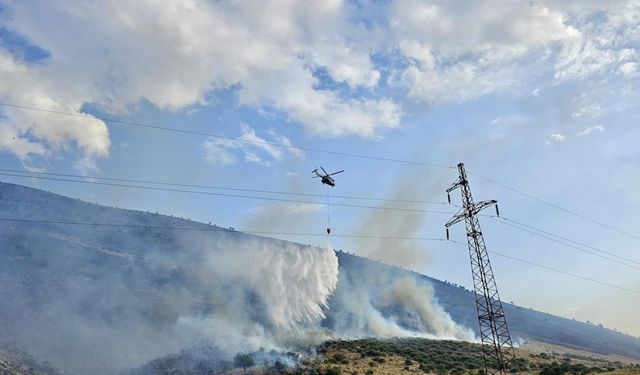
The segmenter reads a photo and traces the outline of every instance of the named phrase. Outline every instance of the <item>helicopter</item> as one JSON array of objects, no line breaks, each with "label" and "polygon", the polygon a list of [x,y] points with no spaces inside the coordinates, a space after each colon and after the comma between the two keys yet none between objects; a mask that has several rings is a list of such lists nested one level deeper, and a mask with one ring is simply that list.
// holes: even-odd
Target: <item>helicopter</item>
[{"label": "helicopter", "polygon": [[335,187],[335,181],[331,176],[335,175],[336,174],[344,172],[344,170],[337,171],[330,174],[321,166],[320,169],[321,169],[323,173],[319,172],[320,171],[316,168],[310,173],[314,173],[317,175],[312,177],[313,178],[321,178],[321,182],[328,185],[332,187]]}]

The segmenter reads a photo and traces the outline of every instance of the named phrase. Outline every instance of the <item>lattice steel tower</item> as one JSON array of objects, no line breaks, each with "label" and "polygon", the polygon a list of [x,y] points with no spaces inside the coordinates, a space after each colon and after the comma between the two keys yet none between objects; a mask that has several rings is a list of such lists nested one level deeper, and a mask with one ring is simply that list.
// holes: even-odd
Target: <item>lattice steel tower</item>
[{"label": "lattice steel tower", "polygon": [[493,200],[474,203],[467,178],[463,163],[458,164],[459,179],[447,189],[449,203],[451,203],[450,192],[458,188],[461,189],[463,205],[459,212],[445,225],[448,240],[450,226],[464,220],[466,225],[467,237],[475,294],[476,305],[479,322],[485,368],[486,374],[505,374],[510,370],[509,365],[515,358],[513,347],[505,316],[485,244],[477,216],[480,211],[492,205],[496,204],[496,214],[499,215],[497,201]]}]

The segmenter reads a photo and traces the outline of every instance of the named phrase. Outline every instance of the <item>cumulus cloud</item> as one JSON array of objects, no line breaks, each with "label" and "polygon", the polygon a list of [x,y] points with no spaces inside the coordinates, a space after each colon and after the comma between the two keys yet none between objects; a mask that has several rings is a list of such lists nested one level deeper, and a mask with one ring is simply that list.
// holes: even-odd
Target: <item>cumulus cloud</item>
[{"label": "cumulus cloud", "polygon": [[69,113],[75,116],[54,116],[42,111],[29,111],[14,107],[3,106],[0,118],[0,149],[12,152],[26,165],[30,166],[32,156],[43,156],[75,146],[83,150],[85,154],[82,164],[91,164],[94,157],[103,157],[109,155],[110,141],[108,128],[103,121],[82,112],[82,101],[74,95],[66,92],[63,88],[56,92],[48,83],[46,77],[33,71],[27,63],[18,60],[7,51],[0,47],[0,97],[3,102],[17,102],[24,105],[36,107],[45,111],[55,111]]},{"label": "cumulus cloud", "polygon": [[[602,2],[545,0],[533,2],[497,0],[474,4],[458,1],[427,1],[411,0],[394,2],[390,5],[389,30],[392,39],[391,43],[406,60],[406,66],[396,72],[393,82],[405,88],[412,99],[430,102],[461,101],[513,88],[535,79],[542,69],[553,75],[555,83],[585,79],[593,76],[618,74],[626,78],[637,78],[638,46],[640,34],[636,21],[640,15],[640,6],[637,2],[621,1]],[[531,94],[537,96],[539,88]]]},{"label": "cumulus cloud", "polygon": [[302,151],[294,146],[288,138],[277,133],[272,129],[268,131],[273,140],[270,141],[258,136],[253,128],[245,124],[241,124],[241,135],[235,139],[209,137],[204,143],[204,158],[209,164],[217,166],[225,166],[234,164],[237,160],[235,153],[242,153],[245,161],[260,164],[266,166],[271,166],[271,162],[282,160],[286,152],[299,160],[305,159]]},{"label": "cumulus cloud", "polygon": [[539,53],[558,43],[576,38],[580,34],[577,30],[564,22],[564,14],[560,11],[553,11],[537,3],[505,1],[493,1],[490,7],[486,3],[471,5],[457,1],[435,1],[425,2],[416,0],[396,2],[391,6],[390,29],[401,53],[409,59],[408,65],[400,75],[399,83],[408,88],[410,97],[423,101],[459,101],[502,90],[515,84],[522,60],[535,52]]},{"label": "cumulus cloud", "polygon": [[[330,137],[356,136],[374,138],[385,130],[399,127],[403,112],[401,102],[407,98],[426,102],[460,101],[503,91],[522,84],[546,67],[555,83],[607,74],[628,79],[637,78],[640,5],[636,2],[620,1],[601,2],[544,0],[533,2],[494,0],[473,4],[462,1],[418,0],[355,4],[338,0],[315,2],[275,1],[198,2],[173,0],[138,2],[11,2],[0,0],[6,10],[0,15],[3,27],[48,53],[38,61],[26,61],[24,54],[0,48],[0,100],[56,111],[82,114],[86,103],[111,113],[127,113],[143,100],[166,111],[179,111],[206,104],[208,96],[220,90],[232,90],[240,105],[281,112],[293,123],[302,125],[312,135]],[[0,122],[0,149],[14,153],[24,162],[77,148],[83,152],[83,166],[109,154],[110,142],[107,125],[98,119],[53,116],[5,107]],[[209,145],[222,165],[234,162],[224,144]],[[265,161],[258,152],[243,156],[248,161]],[[394,90],[385,93],[380,90],[390,84]]]},{"label": "cumulus cloud", "polygon": [[[48,52],[49,57],[36,63],[28,63],[4,50],[0,51],[0,96],[5,101],[46,109],[80,113],[84,104],[91,103],[109,112],[127,112],[143,99],[161,109],[175,111],[206,102],[206,95],[217,90],[238,87],[241,104],[274,108],[318,136],[375,136],[380,130],[399,126],[400,107],[389,98],[345,97],[338,92],[320,88],[314,70],[320,68],[326,69],[332,79],[354,88],[376,86],[380,75],[371,61],[369,51],[350,39],[352,25],[341,1],[321,2],[232,2],[152,1],[134,4],[111,1],[83,3],[37,1],[33,3],[7,3],[2,18],[5,27]],[[1,148],[23,158],[45,155],[75,144],[87,154],[99,157],[108,155],[109,141],[107,125],[98,120],[90,121],[10,110],[3,115]],[[230,158],[222,156],[222,163],[229,163]]]},{"label": "cumulus cloud", "polygon": [[[623,75],[633,74],[634,66],[633,62],[638,60],[637,42],[640,38],[640,31],[637,26],[637,21],[640,16],[640,5],[636,2],[620,2],[612,1],[599,4],[599,8],[594,9],[593,4],[586,3],[582,6],[572,5],[576,27],[580,30],[577,37],[563,44],[562,50],[557,60],[555,77],[557,81],[584,79],[591,76],[614,73],[619,70]],[[593,15],[596,11],[605,12],[606,16],[596,19]]]}]

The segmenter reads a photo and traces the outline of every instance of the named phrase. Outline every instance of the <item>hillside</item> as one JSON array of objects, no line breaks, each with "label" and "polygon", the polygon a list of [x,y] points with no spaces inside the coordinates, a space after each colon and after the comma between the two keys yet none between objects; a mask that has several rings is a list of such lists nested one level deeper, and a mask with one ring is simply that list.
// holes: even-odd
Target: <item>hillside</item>
[{"label": "hillside", "polygon": [[[345,340],[328,341],[317,347],[317,354],[272,353],[261,351],[244,354],[251,358],[243,371],[240,364],[233,361],[218,359],[215,351],[206,346],[157,359],[145,365],[126,373],[126,375],[176,375],[180,374],[201,375],[212,373],[238,374],[246,372],[252,374],[390,374],[424,373],[461,375],[466,374],[480,374],[484,364],[480,345],[466,342],[415,338],[398,338],[385,340],[373,339]],[[510,364],[510,370],[525,374],[590,374],[609,373],[613,375],[632,374],[640,374],[640,364],[630,362],[586,352],[575,353],[557,348],[559,351],[525,347],[515,349],[516,358]]]},{"label": "hillside", "polygon": [[[20,218],[24,221],[0,220],[0,299],[0,344],[17,346],[65,373],[113,374],[194,346],[203,340],[214,340],[226,357],[240,351],[274,347],[282,349],[314,346],[330,338],[387,337],[410,335],[444,338],[472,339],[477,324],[472,292],[447,283],[342,252],[337,253],[293,243],[250,235],[205,224],[163,215],[105,207],[17,185],[0,183],[0,218]],[[507,304],[505,309],[514,337],[526,340],[532,339],[601,353],[622,355],[640,360],[640,340],[603,328]],[[108,226],[80,225],[95,222],[113,224]]]},{"label": "hillside", "polygon": [[[515,342],[532,340],[541,341],[604,354],[617,354],[640,360],[640,339],[598,326],[560,317],[515,305],[503,302],[505,311],[512,336]],[[472,328],[477,333],[477,321],[475,309],[475,299],[472,291],[423,275],[416,276],[432,285],[438,302],[456,322],[463,326]],[[353,282],[361,275],[354,270],[365,270],[378,274],[392,273],[392,277],[400,277],[411,272],[395,268],[376,262],[342,252],[337,252],[341,267],[345,269],[339,284],[343,282],[348,278]],[[373,287],[379,287],[384,283],[383,279],[379,284]]]},{"label": "hillside", "polygon": [[[408,338],[404,339],[384,340],[366,339],[360,340],[327,342],[321,347],[322,357],[310,365],[322,373],[335,372],[349,374],[401,374],[409,372],[425,373],[476,374],[483,368],[482,352],[478,344],[455,341],[438,341]],[[511,364],[512,372],[518,371],[522,374],[559,374],[564,373],[585,374],[608,372],[612,374],[640,374],[640,365],[624,363],[609,359],[589,355],[577,356],[569,353],[539,352],[526,349],[516,349],[516,358]]]}]

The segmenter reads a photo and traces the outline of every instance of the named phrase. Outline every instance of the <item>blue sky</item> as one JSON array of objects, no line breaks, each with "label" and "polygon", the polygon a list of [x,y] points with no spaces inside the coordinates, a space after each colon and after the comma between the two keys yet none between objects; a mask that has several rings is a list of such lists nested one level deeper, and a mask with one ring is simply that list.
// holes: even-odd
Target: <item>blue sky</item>
[{"label": "blue sky", "polygon": [[[18,2],[2,0],[0,4],[0,102],[79,115],[75,117],[0,106],[0,168],[320,194],[327,192],[308,172],[321,165],[330,170],[346,169],[331,194],[445,202],[444,189],[457,178],[454,170],[303,151],[309,148],[449,165],[464,161],[473,172],[638,236],[640,202],[635,184],[640,182],[638,86],[640,35],[640,3],[636,1],[401,1],[243,2],[151,1],[139,2]],[[21,183],[108,205],[166,213],[237,228],[281,232],[323,233],[327,222],[324,205],[277,202],[87,185],[2,176],[3,180]],[[508,301],[577,319],[594,321],[638,336],[640,332],[635,313],[640,307],[640,295],[586,281],[494,256],[493,263],[502,297]],[[544,205],[481,179],[470,180],[476,200],[498,199],[504,216],[639,262],[639,240]],[[622,265],[534,236],[485,218],[482,223],[489,249],[630,289],[640,290],[639,269]],[[438,242],[354,240],[333,236],[331,245],[468,286],[472,283],[465,249]],[[333,233],[410,237],[442,237],[447,215],[330,207]],[[231,137],[224,140],[123,125],[102,119],[120,119]],[[421,209],[455,211],[455,206],[412,205]],[[325,244],[324,237],[290,238],[301,242]],[[452,228],[452,238],[464,242],[463,227]],[[334,203],[376,205],[380,203],[332,199]],[[282,147],[236,141],[232,139],[286,144]]]}]

